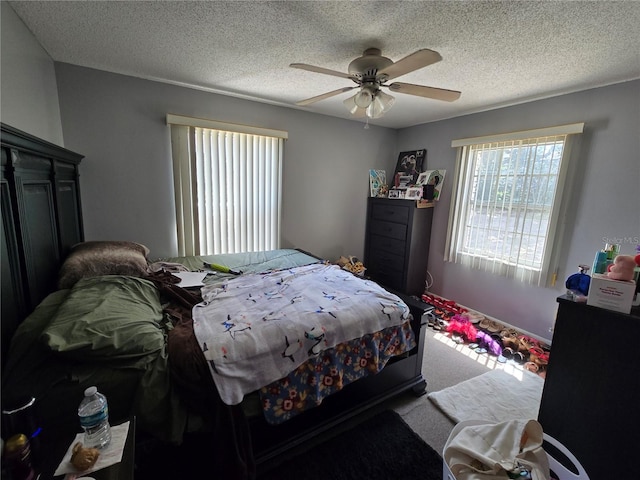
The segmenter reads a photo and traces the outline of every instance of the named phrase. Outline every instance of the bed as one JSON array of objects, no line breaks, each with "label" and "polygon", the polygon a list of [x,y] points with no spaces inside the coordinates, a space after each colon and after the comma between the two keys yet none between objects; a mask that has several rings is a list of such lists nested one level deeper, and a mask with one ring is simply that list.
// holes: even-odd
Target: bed
[{"label": "bed", "polygon": [[[136,416],[137,442],[160,442],[174,446],[204,432],[212,439],[211,458],[225,472],[226,478],[251,478],[255,468],[347,419],[405,390],[424,394],[426,383],[421,372],[425,304],[414,298],[384,289],[300,249],[151,260],[149,249],[134,242],[84,242],[79,202],[58,201],[71,191],[76,200],[77,188],[59,185],[60,197],[53,196],[45,211],[55,212],[74,203],[71,214],[51,215],[52,248],[24,249],[37,252],[22,272],[29,282],[6,281],[3,270],[3,318],[2,409],[22,403],[25,398],[36,397],[35,412],[45,437],[49,431],[78,431],[76,410],[84,389],[95,384],[107,396],[113,425]],[[276,325],[281,320],[273,317],[284,310],[287,316],[334,320],[342,316],[341,306],[356,298],[363,312],[365,294],[376,292],[373,309],[383,315],[376,326],[360,330],[357,319],[341,337],[313,320],[299,334],[287,332],[275,336],[281,341],[272,357],[264,357],[257,364],[272,363],[265,376],[234,374],[251,381],[236,388],[215,376],[226,368],[222,363],[230,347],[200,338],[194,325],[194,313],[206,305],[223,311],[223,319],[214,321],[222,331],[208,334],[233,340],[243,338],[257,323]],[[38,149],[47,168],[60,168],[59,149],[11,128],[12,139],[7,138],[3,124],[3,158],[38,158]],[[239,312],[237,304],[218,308],[221,296],[225,301],[259,303],[255,297],[281,303],[279,308],[260,313]],[[343,285],[317,288],[303,282],[297,294],[292,284],[296,275],[352,284],[349,295]],[[205,270],[204,287],[181,288],[176,275],[187,271]],[[16,303],[26,306],[27,315],[5,316],[5,286],[9,298],[19,293]],[[20,219],[6,214],[3,203],[4,234],[20,230]],[[55,232],[69,228],[55,223],[70,216],[77,219],[73,235]],[[204,268],[204,264],[217,264],[242,272],[240,276]],[[11,164],[3,161],[3,182],[7,177],[11,191]],[[269,291],[259,293],[246,281],[269,284]],[[295,297],[316,295],[310,308]],[[18,211],[28,216],[31,208],[42,204],[28,203]],[[77,157],[73,157],[73,179],[77,180]],[[289,369],[281,376],[276,375],[283,364]],[[28,238],[43,242],[47,239],[34,234]],[[15,265],[25,263],[18,254]],[[195,325],[204,321],[196,314]],[[46,267],[46,276],[37,276]]]},{"label": "bed", "polygon": [[[290,249],[254,253],[168,259],[148,263],[146,247],[130,242],[83,242],[75,247],[61,268],[57,290],[47,296],[19,327],[13,339],[3,374],[3,403],[10,404],[29,396],[36,397],[37,415],[44,430],[75,426],[77,402],[86,386],[97,385],[107,396],[113,423],[135,415],[140,432],[166,442],[180,444],[189,433],[208,431],[227,438],[231,435],[246,451],[250,463],[266,461],[357,413],[406,389],[422,393],[426,385],[420,371],[422,344],[420,307],[414,302],[302,251]],[[180,288],[180,272],[204,270],[204,286]],[[239,276],[207,269],[202,265],[214,263],[243,273]],[[286,317],[307,322],[299,333],[282,319]],[[365,313],[354,318],[349,327],[339,322],[351,312]],[[277,337],[276,355],[261,345]],[[240,339],[252,348],[233,353]],[[199,326],[210,321],[218,330],[203,331]],[[381,313],[370,326],[365,321],[377,312]],[[240,371],[229,359],[240,356]],[[339,324],[340,335],[330,328]]]}]

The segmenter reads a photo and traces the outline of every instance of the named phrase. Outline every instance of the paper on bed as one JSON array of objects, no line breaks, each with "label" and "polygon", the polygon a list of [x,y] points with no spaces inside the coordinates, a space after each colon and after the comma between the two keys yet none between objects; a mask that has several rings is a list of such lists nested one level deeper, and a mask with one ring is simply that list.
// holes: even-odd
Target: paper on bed
[{"label": "paper on bed", "polygon": [[210,273],[208,272],[175,272],[171,274],[176,276],[182,280],[177,285],[183,288],[196,287],[203,286],[205,277]]},{"label": "paper on bed", "polygon": [[252,274],[230,279],[220,287],[207,286],[202,289],[204,302],[193,308],[194,331],[206,359],[222,400],[229,405],[240,404],[244,395],[281,378],[321,351],[347,341],[403,323],[409,318],[409,309],[400,299],[373,282],[361,279],[335,265],[314,264],[266,274]]}]

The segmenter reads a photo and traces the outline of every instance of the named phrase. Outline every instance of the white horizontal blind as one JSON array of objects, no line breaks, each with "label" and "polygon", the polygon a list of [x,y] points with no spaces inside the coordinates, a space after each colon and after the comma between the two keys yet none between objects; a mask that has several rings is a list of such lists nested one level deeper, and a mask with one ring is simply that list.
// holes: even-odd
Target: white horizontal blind
[{"label": "white horizontal blind", "polygon": [[446,260],[463,264],[527,283],[539,285],[546,282],[550,269],[551,252],[559,216],[559,205],[561,201],[561,187],[566,174],[566,135],[549,136],[472,144],[461,144],[458,160],[453,206],[450,219]]},{"label": "white horizontal blind", "polygon": [[280,247],[281,191],[282,166],[285,134],[277,137],[182,125],[172,123],[172,148],[174,163],[174,177],[179,255],[201,255],[272,250]]}]

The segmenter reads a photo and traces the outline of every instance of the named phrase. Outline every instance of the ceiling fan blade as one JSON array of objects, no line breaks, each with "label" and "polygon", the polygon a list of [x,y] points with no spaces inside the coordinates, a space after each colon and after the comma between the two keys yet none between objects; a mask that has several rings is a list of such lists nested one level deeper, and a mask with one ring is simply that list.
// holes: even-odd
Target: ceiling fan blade
[{"label": "ceiling fan blade", "polygon": [[329,98],[351,90],[357,87],[353,86],[351,87],[345,87],[332,91],[313,97],[297,102],[296,101],[296,105],[301,106],[305,106],[327,98]]},{"label": "ceiling fan blade", "polygon": [[419,96],[439,100],[451,102],[457,100],[460,96],[462,92],[438,88],[405,83],[399,82],[395,82],[387,86],[390,90],[394,92]]},{"label": "ceiling fan blade", "polygon": [[387,76],[387,80],[390,80],[440,61],[442,58],[438,52],[428,49],[421,49],[401,59],[389,66],[378,71],[378,75],[384,74]]},{"label": "ceiling fan blade", "polygon": [[349,76],[349,74],[329,69],[301,63],[291,63],[290,67],[309,71],[317,73],[325,74],[340,77],[349,79],[353,78]]}]

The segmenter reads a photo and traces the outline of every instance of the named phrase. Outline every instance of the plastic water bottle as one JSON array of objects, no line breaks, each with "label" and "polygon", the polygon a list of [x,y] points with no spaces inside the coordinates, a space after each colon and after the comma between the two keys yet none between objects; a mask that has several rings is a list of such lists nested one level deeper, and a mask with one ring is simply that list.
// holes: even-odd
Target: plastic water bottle
[{"label": "plastic water bottle", "polygon": [[111,439],[111,431],[108,416],[108,406],[106,397],[98,392],[97,387],[93,386],[86,389],[84,393],[84,397],[78,409],[78,414],[81,426],[84,430],[84,446],[88,448],[102,448],[108,445]]}]

